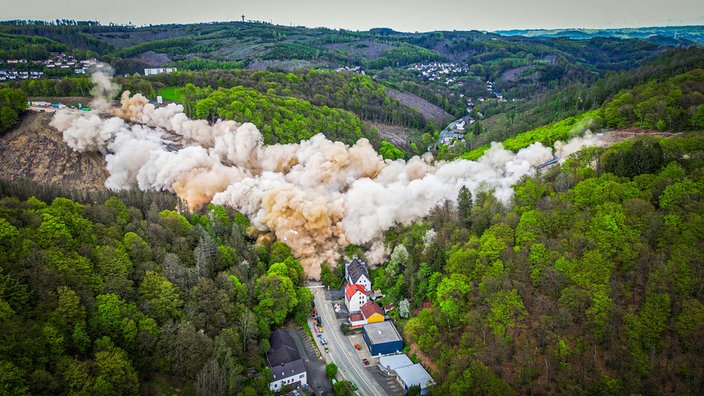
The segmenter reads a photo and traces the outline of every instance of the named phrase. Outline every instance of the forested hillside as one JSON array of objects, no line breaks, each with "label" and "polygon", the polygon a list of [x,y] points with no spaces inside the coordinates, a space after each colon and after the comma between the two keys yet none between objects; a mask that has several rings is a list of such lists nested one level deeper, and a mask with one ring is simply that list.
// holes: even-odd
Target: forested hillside
[{"label": "forested hillside", "polygon": [[[701,43],[699,28],[629,30],[629,34],[618,36],[607,34],[579,38],[510,36],[474,31],[407,33],[384,28],[358,31],[282,26],[258,22],[229,22],[187,25],[131,26],[103,26],[91,21],[58,20],[49,22],[35,21],[7,21],[0,24],[0,34],[4,34],[0,50],[9,58],[23,58],[28,62],[14,67],[20,70],[43,72],[47,76],[68,77],[74,73],[44,65],[48,55],[65,52],[79,60],[94,58],[112,65],[119,75],[143,73],[146,67],[171,66],[202,73],[178,73],[174,76],[155,76],[148,79],[124,78],[122,87],[153,97],[162,88],[182,88],[189,82],[200,88],[232,88],[238,85],[254,88],[264,95],[292,96],[317,105],[344,109],[355,113],[362,121],[406,128],[416,136],[417,146],[427,146],[433,132],[443,128],[439,121],[425,119],[413,110],[388,97],[384,87],[414,94],[440,107],[456,118],[466,115],[469,109],[478,123],[472,127],[472,135],[478,135],[471,148],[597,108],[621,90],[630,88],[653,76],[664,59],[692,57]],[[89,89],[86,79],[10,81],[11,88],[20,85],[29,96],[86,96]],[[683,39],[650,37],[654,30],[664,37],[673,32]],[[418,136],[424,132],[432,134],[422,145]],[[353,76],[340,77],[332,70],[345,70]],[[486,92],[489,80],[495,92]],[[266,68],[266,74],[251,73]]]},{"label": "forested hillside", "polygon": [[190,394],[267,394],[270,372],[263,357],[268,348],[270,330],[281,326],[288,317],[302,321],[310,311],[312,295],[302,284],[305,273],[284,243],[254,248],[246,237],[247,218],[214,205],[201,215],[181,216],[175,209],[179,204],[173,196],[132,192],[117,195],[37,186],[26,182],[0,183],[0,371],[0,394],[153,394],[181,389]]},{"label": "forested hillside", "polygon": [[704,178],[704,138],[698,134],[666,139],[644,138],[609,147],[584,149],[565,163],[518,184],[513,205],[505,208],[489,194],[472,195],[466,190],[460,193],[456,209],[452,204],[438,209],[425,221],[387,233],[387,243],[393,251],[389,263],[373,273],[374,284],[389,292],[387,303],[408,300],[414,308],[410,319],[401,321],[404,335],[412,345],[411,352],[424,361],[440,384],[432,394],[697,394],[704,385],[704,306],[702,262]]},{"label": "forested hillside", "polygon": [[[517,157],[508,162],[532,175],[505,181],[503,202],[484,189],[488,174],[473,193],[463,187],[455,200],[441,202],[425,219],[416,213],[377,235],[379,244],[356,246],[341,236],[334,254],[363,256],[373,249],[382,263],[371,272],[374,287],[386,295],[378,302],[399,307],[390,313],[403,336],[411,359],[422,362],[437,382],[430,394],[470,395],[475,394],[702,394],[704,382],[704,59],[699,26],[668,37],[668,30],[618,31],[601,35],[588,31],[509,37],[478,31],[406,33],[383,28],[360,32],[248,22],[150,26],[100,26],[97,22],[0,21],[0,58],[22,58],[0,66],[27,76],[0,82],[0,133],[15,127],[27,109],[27,99],[58,97],[85,104],[94,86],[90,77],[69,69],[66,63],[95,58],[115,67],[120,89],[182,103],[183,111],[206,129],[223,119],[255,123],[265,144],[296,143],[319,133],[348,145],[366,137],[385,160],[405,159],[431,151],[435,159],[383,162],[371,148],[369,158],[380,165],[359,180],[366,181],[379,175],[412,185],[428,167],[455,183],[475,168],[452,166],[455,158],[478,160],[495,140],[514,153],[538,141],[556,149],[587,131],[614,137],[612,129],[626,129],[635,138],[612,145],[586,147],[534,173],[535,164]],[[207,203],[194,214],[171,193],[79,189],[75,186],[37,185],[25,179],[19,164],[38,167],[35,147],[49,147],[40,138],[58,131],[45,125],[44,130],[16,128],[1,152],[19,180],[0,180],[0,394],[268,394],[271,375],[265,360],[271,331],[287,323],[304,324],[313,300],[303,268],[284,241],[271,241],[275,232],[255,238],[249,219],[230,208]],[[110,147],[122,133],[159,140],[159,133],[146,136],[148,124],[70,110],[75,123],[100,138],[105,149],[91,153],[92,161],[117,160]],[[322,282],[339,288],[344,270],[340,263],[323,263]],[[58,150],[41,156],[44,173],[61,172],[66,166]],[[467,121],[448,144],[438,142],[450,116]],[[147,67],[176,66],[180,71],[151,76],[133,75]],[[308,222],[323,204],[311,200],[299,222]],[[384,136],[382,128],[396,129],[403,151]],[[393,202],[392,189],[381,192],[375,204]],[[160,154],[173,155],[185,139],[178,139]],[[331,170],[349,165],[330,155]],[[262,178],[257,167],[242,173],[253,179]],[[145,100],[140,111],[163,111]],[[151,186],[173,191],[174,181]],[[406,167],[396,178],[386,171]],[[125,171],[139,160],[124,160]],[[502,158],[484,158],[482,163],[501,162]],[[47,124],[54,113],[40,113]],[[146,148],[144,158],[160,152]],[[347,205],[340,192],[334,202]],[[344,206],[345,217],[358,212]],[[199,152],[218,155],[210,146]],[[322,221],[323,229],[341,227]],[[386,213],[365,216],[370,222]]]}]

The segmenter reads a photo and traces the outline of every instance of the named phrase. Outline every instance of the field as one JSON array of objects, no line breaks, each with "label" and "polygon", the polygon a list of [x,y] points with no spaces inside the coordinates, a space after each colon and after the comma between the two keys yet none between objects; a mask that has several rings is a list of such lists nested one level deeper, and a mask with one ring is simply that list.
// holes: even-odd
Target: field
[{"label": "field", "polygon": [[166,87],[168,88],[163,88],[158,91],[158,95],[162,96],[164,101],[169,101],[182,103],[184,98],[183,88],[171,87]]}]

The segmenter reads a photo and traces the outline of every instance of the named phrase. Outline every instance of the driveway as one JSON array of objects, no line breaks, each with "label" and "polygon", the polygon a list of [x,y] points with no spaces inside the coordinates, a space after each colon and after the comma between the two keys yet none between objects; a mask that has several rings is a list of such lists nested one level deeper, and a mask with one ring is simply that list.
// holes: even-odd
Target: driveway
[{"label": "driveway", "polygon": [[332,384],[328,378],[325,369],[326,362],[320,359],[316,350],[312,344],[308,335],[305,329],[288,329],[287,331],[292,338],[306,366],[308,383],[309,387],[318,395],[334,395]]}]

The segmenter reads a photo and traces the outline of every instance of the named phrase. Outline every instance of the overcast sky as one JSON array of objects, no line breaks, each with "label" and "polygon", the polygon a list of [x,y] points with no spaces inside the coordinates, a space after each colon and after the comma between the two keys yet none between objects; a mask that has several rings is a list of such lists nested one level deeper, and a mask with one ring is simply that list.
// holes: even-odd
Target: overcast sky
[{"label": "overcast sky", "polygon": [[1,0],[0,19],[27,19],[50,20],[61,19],[96,20],[104,24],[112,22],[123,24],[132,23],[136,25],[207,22],[241,20],[243,14],[246,20],[259,20],[281,25],[295,25],[363,30],[375,27],[386,27],[407,32],[441,30],[489,30],[536,28],[604,28],[679,25],[704,25],[704,0],[440,0],[254,0],[8,0]]}]

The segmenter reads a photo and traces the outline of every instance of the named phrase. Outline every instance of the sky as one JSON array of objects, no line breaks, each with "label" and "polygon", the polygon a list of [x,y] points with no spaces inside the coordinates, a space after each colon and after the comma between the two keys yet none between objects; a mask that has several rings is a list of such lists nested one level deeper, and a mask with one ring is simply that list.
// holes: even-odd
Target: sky
[{"label": "sky", "polygon": [[376,27],[385,27],[404,32],[421,32],[437,30],[483,30],[487,31],[535,28],[605,28],[684,25],[704,25],[704,0],[481,0],[369,0],[340,1],[308,0],[47,0],[1,0],[0,20],[23,19],[46,20],[64,19],[96,20],[104,24],[111,23],[142,25],[176,23],[192,23],[243,20],[255,20],[284,25],[356,30],[366,30]]}]

